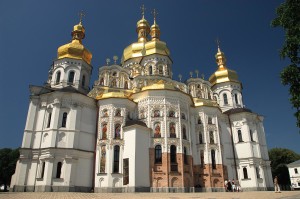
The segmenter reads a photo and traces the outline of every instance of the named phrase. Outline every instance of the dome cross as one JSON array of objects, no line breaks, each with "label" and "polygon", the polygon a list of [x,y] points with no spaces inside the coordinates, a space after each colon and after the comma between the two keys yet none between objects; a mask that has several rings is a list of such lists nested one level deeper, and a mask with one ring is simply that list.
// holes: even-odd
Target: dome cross
[{"label": "dome cross", "polygon": [[79,24],[82,24],[82,20],[85,15],[86,14],[82,11],[84,10],[80,11],[78,15],[79,15]]},{"label": "dome cross", "polygon": [[143,3],[141,7],[140,7],[143,20],[144,18],[146,8],[145,7]]}]

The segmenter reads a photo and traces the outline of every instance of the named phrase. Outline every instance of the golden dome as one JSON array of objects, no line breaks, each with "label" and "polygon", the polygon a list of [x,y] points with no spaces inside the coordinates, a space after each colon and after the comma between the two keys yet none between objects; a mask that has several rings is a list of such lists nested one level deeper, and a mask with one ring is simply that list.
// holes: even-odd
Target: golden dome
[{"label": "golden dome", "polygon": [[80,21],[80,23],[74,26],[72,33],[72,40],[70,43],[63,45],[58,48],[58,59],[66,58],[81,59],[85,61],[89,64],[91,63],[92,55],[92,53],[87,49],[86,49],[82,43],[82,39],[84,39],[85,35],[85,30],[83,26]]},{"label": "golden dome", "polygon": [[226,65],[226,60],[225,56],[223,52],[222,53],[220,49],[218,46],[218,51],[216,55],[215,54],[217,65],[218,63],[218,69],[215,73],[210,76],[209,80],[212,85],[225,82],[235,82],[240,83],[238,79],[238,76],[236,72],[227,68]]},{"label": "golden dome", "polygon": [[[149,25],[147,21],[143,18],[137,22],[137,24],[138,42],[133,43],[125,48],[123,52],[123,53],[122,61],[124,62],[132,58],[140,57],[149,55],[154,54],[159,54],[169,56],[170,52],[165,42],[159,40],[160,36],[160,30],[154,19],[154,23],[151,27],[151,31],[149,28]],[[151,41],[147,41],[147,37],[149,33],[149,31],[152,38]]]}]

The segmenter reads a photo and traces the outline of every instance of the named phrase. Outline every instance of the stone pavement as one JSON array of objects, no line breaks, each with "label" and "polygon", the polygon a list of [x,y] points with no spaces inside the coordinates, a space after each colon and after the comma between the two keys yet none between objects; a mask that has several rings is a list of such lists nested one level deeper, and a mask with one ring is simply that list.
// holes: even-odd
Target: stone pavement
[{"label": "stone pavement", "polygon": [[21,192],[16,193],[8,192],[6,193],[0,192],[0,199],[94,199],[98,198],[113,199],[138,199],[142,198],[161,199],[219,199],[300,199],[300,191],[284,191],[280,193],[276,193],[269,191],[262,191],[258,192],[243,192],[235,193],[221,192],[183,193],[89,193],[67,192],[44,192],[32,193],[28,192],[20,193]]}]

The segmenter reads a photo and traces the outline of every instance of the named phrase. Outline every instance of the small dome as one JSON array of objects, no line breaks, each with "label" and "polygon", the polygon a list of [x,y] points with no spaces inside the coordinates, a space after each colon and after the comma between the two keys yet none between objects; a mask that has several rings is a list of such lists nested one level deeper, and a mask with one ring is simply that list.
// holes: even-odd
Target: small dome
[{"label": "small dome", "polygon": [[149,29],[150,27],[149,23],[148,22],[145,18],[143,18],[137,22],[137,32],[138,30],[138,29],[145,28],[145,29]]},{"label": "small dome", "polygon": [[70,43],[63,45],[58,48],[58,59],[67,58],[80,59],[85,61],[89,64],[91,63],[92,55],[92,53],[87,49],[86,49],[82,43],[82,39],[84,39],[85,35],[85,31],[84,26],[80,23],[76,25],[75,25],[72,32],[72,40]]},{"label": "small dome", "polygon": [[238,75],[237,75],[236,71],[228,69],[226,66],[226,58],[223,52],[222,53],[220,49],[218,46],[218,51],[216,55],[215,54],[216,61],[218,65],[218,70],[210,76],[209,81],[212,85],[225,82],[235,82],[240,83],[238,79]]}]

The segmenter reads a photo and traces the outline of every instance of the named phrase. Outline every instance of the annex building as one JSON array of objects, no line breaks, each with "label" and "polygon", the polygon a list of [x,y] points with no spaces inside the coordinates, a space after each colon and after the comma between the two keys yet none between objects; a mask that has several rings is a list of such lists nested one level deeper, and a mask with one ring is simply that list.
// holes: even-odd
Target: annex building
[{"label": "annex building", "polygon": [[272,190],[273,185],[262,116],[245,108],[243,101],[242,85],[236,72],[227,68],[225,56],[218,45],[216,56],[216,70],[208,80],[192,76],[184,82],[173,80],[172,75],[172,60],[166,43],[160,40],[161,31],[155,19],[151,27],[143,15],[136,25],[137,41],[124,48],[121,64],[114,63],[99,67],[97,79],[90,91],[91,74],[93,68],[91,64],[92,54],[83,44],[85,29],[82,22],[74,26],[71,42],[59,47],[48,77],[47,84],[40,86],[30,86],[30,102],[20,155],[11,183],[11,190],[16,191],[32,191],[41,192],[46,191],[119,192],[136,192],[140,191],[167,192],[224,191],[224,180],[233,180],[245,190]]}]

